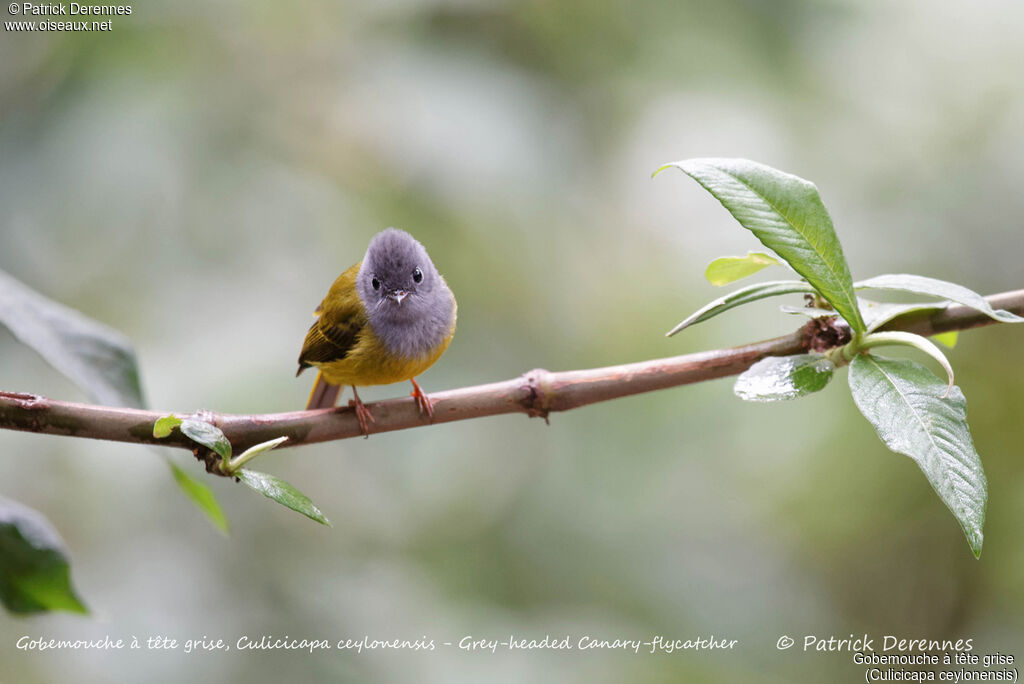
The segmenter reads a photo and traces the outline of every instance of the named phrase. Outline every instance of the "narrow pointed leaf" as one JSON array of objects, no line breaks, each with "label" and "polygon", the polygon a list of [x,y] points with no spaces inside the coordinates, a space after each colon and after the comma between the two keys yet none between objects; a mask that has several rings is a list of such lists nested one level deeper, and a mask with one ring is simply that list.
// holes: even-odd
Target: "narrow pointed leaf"
[{"label": "narrow pointed leaf", "polygon": [[34,350],[53,367],[99,403],[114,406],[141,408],[145,406],[139,378],[139,372],[135,353],[130,342],[120,333],[40,294],[0,270],[0,324],[6,326],[17,339]]},{"label": "narrow pointed leaf", "polygon": [[330,526],[330,522],[308,497],[303,494],[290,484],[271,475],[247,469],[242,469],[234,474],[242,483],[287,507],[302,514],[319,523]]},{"label": "narrow pointed leaf", "polygon": [[659,171],[670,166],[678,168],[693,178],[719,200],[738,221],[813,286],[849,324],[854,331],[863,332],[865,328],[858,309],[850,271],[829,215],[814,184],[796,176],[745,159],[689,159],[668,164]]},{"label": "narrow pointed leaf", "polygon": [[774,296],[797,293],[813,294],[814,290],[808,283],[801,281],[771,281],[747,286],[710,302],[687,318],[665,335],[671,336],[692,325],[705,321],[733,308],[761,299]]},{"label": "narrow pointed leaf", "polygon": [[850,388],[857,407],[873,426],[884,443],[893,451],[910,457],[916,462],[942,501],[947,505],[962,527],[975,556],[981,555],[987,498],[987,483],[980,459],[975,449],[966,418],[966,402],[960,387],[954,387],[948,397],[943,397],[947,385],[926,368],[911,361],[888,359],[870,354],[861,354],[852,361],[849,376]]},{"label": "narrow pointed leaf", "polygon": [[768,357],[756,363],[738,377],[734,385],[734,393],[740,398],[748,401],[771,402],[795,399],[824,389],[832,378],[835,367],[833,363],[819,354],[801,354],[784,357]]},{"label": "narrow pointed leaf", "polygon": [[948,300],[977,310],[1000,322],[1013,323],[1024,322],[1024,318],[1004,310],[994,310],[983,296],[961,285],[940,280],[912,274],[885,274],[856,283],[857,289],[876,289],[901,291]]},{"label": "narrow pointed leaf", "polygon": [[750,276],[769,266],[779,265],[779,261],[772,256],[764,253],[748,252],[747,256],[737,257],[721,257],[711,262],[706,269],[705,276],[710,283],[716,286],[723,286]]},{"label": "narrow pointed leaf", "polygon": [[24,614],[60,610],[86,614],[88,610],[76,594],[70,582],[70,570],[67,551],[59,535],[46,518],[38,512],[14,501],[0,498],[0,601],[11,613]]},{"label": "narrow pointed leaf", "polygon": [[215,528],[226,535],[230,532],[228,522],[213,492],[206,484],[192,477],[185,471],[172,462],[168,461],[175,481],[187,498],[195,504],[205,515]]},{"label": "narrow pointed leaf", "polygon": [[229,464],[229,471],[234,471],[240,468],[257,456],[275,448],[289,439],[286,435],[254,445],[232,460]]}]

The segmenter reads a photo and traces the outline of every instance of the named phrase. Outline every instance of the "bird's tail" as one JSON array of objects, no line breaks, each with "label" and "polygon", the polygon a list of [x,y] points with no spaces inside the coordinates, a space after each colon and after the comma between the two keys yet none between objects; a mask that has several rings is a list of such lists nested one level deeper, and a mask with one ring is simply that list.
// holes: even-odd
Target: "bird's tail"
[{"label": "bird's tail", "polygon": [[334,407],[343,387],[341,386],[328,383],[324,378],[322,372],[319,372],[311,392],[306,408],[306,410],[311,410],[323,408],[330,408]]}]

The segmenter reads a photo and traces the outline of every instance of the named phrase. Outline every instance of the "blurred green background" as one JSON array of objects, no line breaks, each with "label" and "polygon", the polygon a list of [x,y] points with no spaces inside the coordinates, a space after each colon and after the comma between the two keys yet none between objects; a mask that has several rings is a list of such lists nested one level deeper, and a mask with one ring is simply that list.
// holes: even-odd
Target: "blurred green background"
[{"label": "blurred green background", "polygon": [[[303,406],[312,378],[294,379],[295,362],[312,310],[339,272],[360,258],[371,235],[389,224],[409,230],[425,244],[459,299],[459,330],[449,351],[420,381],[428,391],[505,379],[537,366],[557,370],[613,364],[739,344],[788,332],[798,324],[767,301],[666,339],[663,332],[719,292],[701,277],[707,260],[758,246],[714,200],[678,171],[649,179],[659,164],[685,157],[742,155],[817,182],[857,278],[904,270],[957,281],[984,293],[1020,288],[1024,161],[1024,6],[1011,0],[977,3],[725,0],[718,2],[523,2],[412,0],[366,3],[194,2],[138,3],[106,33],[3,33],[0,39],[0,270],[126,333],[137,345],[150,406],[160,410],[274,413]],[[843,374],[820,396],[781,405],[746,405],[723,380],[602,404],[539,420],[504,416],[272,453],[261,466],[306,491],[335,524],[325,529],[226,480],[211,481],[233,525],[224,539],[177,492],[164,463],[145,447],[0,432],[0,493],[38,509],[57,526],[72,551],[74,580],[94,616],[0,617],[3,681],[110,681],[282,681],[852,681],[864,675],[847,656],[776,651],[781,634],[975,638],[975,653],[1014,652],[1024,641],[1021,330],[1005,326],[966,332],[951,355],[991,487],[984,555],[975,562],[959,527],[911,460],[888,453],[851,402]],[[734,652],[661,655],[526,652],[342,653],[26,653],[13,647],[22,634],[55,638],[251,636],[457,640],[590,634],[604,638],[725,636],[741,640]],[[80,402],[86,396],[0,330],[0,387]],[[365,390],[366,400],[406,394],[403,385]],[[199,477],[201,466],[175,451],[174,459]]]}]

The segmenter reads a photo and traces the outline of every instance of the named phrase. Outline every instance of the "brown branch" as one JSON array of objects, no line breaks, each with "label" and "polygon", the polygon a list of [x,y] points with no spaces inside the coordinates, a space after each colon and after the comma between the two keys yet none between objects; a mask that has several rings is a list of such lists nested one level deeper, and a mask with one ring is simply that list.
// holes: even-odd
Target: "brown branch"
[{"label": "brown branch", "polygon": [[[564,411],[598,402],[738,374],[762,358],[795,354],[837,344],[837,330],[813,321],[796,333],[744,346],[595,369],[557,372],[535,369],[511,380],[430,394],[434,407],[433,424],[511,413],[547,418],[550,412]],[[0,392],[0,428],[67,436],[180,447],[194,450],[196,445],[176,431],[166,439],[155,439],[151,432],[156,419],[168,413],[63,402],[28,394]],[[281,446],[295,446],[362,436],[353,409],[344,408],[257,415],[238,415],[203,412],[197,416],[221,428],[238,453],[252,445],[284,435],[290,439]],[[885,325],[884,330],[901,330],[926,335],[987,325],[997,322],[972,308],[951,305],[941,310],[905,315]],[[374,433],[425,426],[431,423],[420,414],[414,400],[405,397],[372,403]],[[987,297],[991,306],[1024,316],[1024,289]]]}]

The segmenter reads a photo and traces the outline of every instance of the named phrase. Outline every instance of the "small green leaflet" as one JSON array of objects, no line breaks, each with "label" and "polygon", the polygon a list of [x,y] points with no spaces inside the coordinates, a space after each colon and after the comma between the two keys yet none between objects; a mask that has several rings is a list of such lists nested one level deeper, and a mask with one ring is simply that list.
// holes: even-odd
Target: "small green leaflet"
[{"label": "small green leaflet", "polygon": [[177,484],[186,496],[201,510],[215,527],[225,535],[229,534],[229,527],[227,519],[214,495],[212,490],[204,483],[191,477],[187,472],[168,460],[174,479]]},{"label": "small green leaflet", "polygon": [[241,469],[234,474],[242,483],[287,507],[306,516],[315,521],[330,527],[330,522],[311,500],[290,484],[271,475],[247,469]]},{"label": "small green leaflet", "polygon": [[0,497],[0,600],[10,613],[23,614],[60,610],[88,614],[88,610],[76,594],[70,582],[70,570],[67,551],[58,533],[42,514],[17,502]]},{"label": "small green leaflet", "polygon": [[795,399],[824,389],[831,380],[835,367],[833,363],[820,354],[801,354],[784,357],[768,357],[757,362],[738,377],[734,385],[734,394],[747,401],[770,402]]},{"label": "small green leaflet", "polygon": [[953,330],[948,332],[936,334],[932,336],[932,339],[949,348],[955,348],[958,341],[958,330]]},{"label": "small green leaflet", "polygon": [[[158,438],[167,437],[176,426],[192,440],[215,451],[222,458],[221,467],[225,473],[235,477],[248,486],[283,505],[329,527],[329,521],[311,500],[290,484],[271,475],[246,469],[234,470],[256,456],[270,450],[286,441],[287,437],[280,437],[254,446],[244,452],[231,467],[231,446],[221,430],[208,423],[192,419],[181,419],[171,414],[154,421],[153,435]],[[175,478],[184,491],[204,512],[219,529],[227,533],[227,522],[211,491],[204,485],[190,478],[171,463]]]},{"label": "small green leaflet", "polygon": [[719,200],[741,225],[749,230],[763,243],[813,286],[849,324],[855,332],[864,332],[865,326],[858,309],[850,271],[829,215],[814,184],[801,178],[749,160],[708,158],[684,160],[667,164],[656,171],[655,175],[667,167],[678,168],[695,180]]},{"label": "small green leaflet", "polygon": [[182,432],[192,440],[213,450],[225,461],[231,458],[232,450],[229,442],[221,430],[212,424],[203,421],[184,419],[179,427]]},{"label": "small green leaflet", "polygon": [[168,437],[175,427],[179,427],[183,421],[173,414],[159,418],[154,424],[153,433],[154,438],[161,439]]},{"label": "small green leaflet", "polygon": [[247,463],[259,455],[271,450],[288,440],[288,436],[282,436],[277,438],[254,445],[229,462],[227,472],[231,474],[243,467]]},{"label": "small green leaflet", "polygon": [[705,277],[712,285],[723,286],[750,276],[771,265],[779,265],[779,261],[772,256],[764,253],[750,252],[744,257],[721,257],[711,262],[706,269]]},{"label": "small green leaflet", "polygon": [[910,457],[916,462],[936,492],[958,520],[976,557],[981,555],[987,496],[987,483],[980,459],[975,449],[966,418],[966,401],[959,387],[954,386],[948,396],[944,397],[947,385],[926,368],[912,361],[888,359],[871,354],[862,354],[855,357],[850,367],[849,380],[852,395],[859,410],[875,428],[882,441],[893,451]]},{"label": "small green leaflet", "polygon": [[175,427],[192,440],[214,451],[225,461],[230,460],[232,451],[230,443],[220,429],[207,422],[188,418],[184,419],[179,418],[173,414],[159,418],[154,424],[153,433],[154,438],[165,438],[170,435]]},{"label": "small green leaflet", "polygon": [[[214,450],[223,459],[230,459],[231,447],[224,435],[219,429],[204,422],[180,418],[172,413],[155,421],[153,429],[153,437],[161,439],[168,437],[176,427],[193,440]],[[192,477],[172,462],[168,460],[175,482],[188,499],[200,509],[215,528],[227,536],[229,530],[228,521],[213,492],[206,484]]]}]

